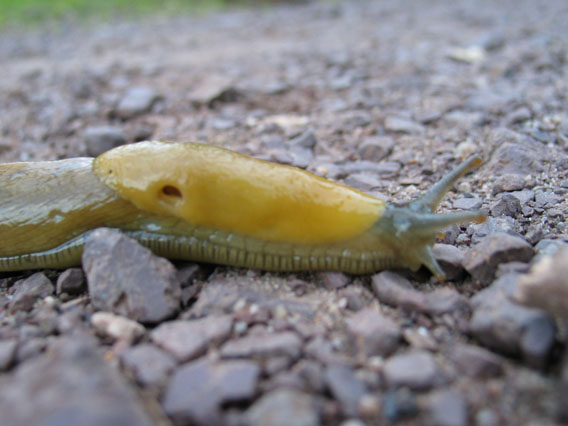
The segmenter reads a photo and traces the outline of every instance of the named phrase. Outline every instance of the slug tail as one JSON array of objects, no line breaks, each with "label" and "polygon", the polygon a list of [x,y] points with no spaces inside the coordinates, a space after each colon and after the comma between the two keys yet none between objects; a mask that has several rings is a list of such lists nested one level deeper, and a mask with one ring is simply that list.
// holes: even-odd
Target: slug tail
[{"label": "slug tail", "polygon": [[450,172],[434,185],[418,200],[413,203],[420,210],[427,208],[429,211],[434,212],[443,197],[451,188],[459,178],[463,176],[476,167],[482,164],[482,160],[480,156],[474,155],[469,158]]}]

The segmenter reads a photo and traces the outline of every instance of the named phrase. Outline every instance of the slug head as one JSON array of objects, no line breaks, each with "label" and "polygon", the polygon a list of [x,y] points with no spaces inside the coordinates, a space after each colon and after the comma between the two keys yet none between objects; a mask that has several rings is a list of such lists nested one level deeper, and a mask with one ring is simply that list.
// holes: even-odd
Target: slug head
[{"label": "slug head", "polygon": [[447,226],[472,221],[479,223],[486,221],[486,214],[480,211],[467,211],[438,214],[433,213],[440,201],[458,179],[482,162],[481,157],[473,156],[457,167],[445,176],[421,197],[405,206],[395,206],[389,205],[375,226],[373,231],[379,238],[388,240],[401,264],[415,270],[424,265],[440,280],[445,280],[445,275],[433,254],[432,247],[436,238]]}]

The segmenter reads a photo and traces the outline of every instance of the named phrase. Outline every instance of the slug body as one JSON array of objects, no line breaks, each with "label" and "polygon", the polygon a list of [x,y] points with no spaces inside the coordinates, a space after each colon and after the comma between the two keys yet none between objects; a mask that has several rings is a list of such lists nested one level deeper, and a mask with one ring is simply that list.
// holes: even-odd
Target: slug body
[{"label": "slug body", "polygon": [[201,261],[275,271],[310,270],[336,270],[358,274],[396,267],[416,269],[425,264],[439,279],[444,275],[430,251],[436,235],[448,225],[472,220],[483,221],[484,215],[477,211],[433,214],[441,199],[457,179],[480,163],[479,157],[472,157],[441,180],[421,198],[403,207],[392,206],[379,199],[296,168],[255,159],[218,147],[194,143],[141,142],[116,148],[94,159],[82,158],[49,162],[0,164],[0,271],[42,268],[63,268],[79,264],[84,243],[90,231],[101,226],[119,229],[164,257]]}]

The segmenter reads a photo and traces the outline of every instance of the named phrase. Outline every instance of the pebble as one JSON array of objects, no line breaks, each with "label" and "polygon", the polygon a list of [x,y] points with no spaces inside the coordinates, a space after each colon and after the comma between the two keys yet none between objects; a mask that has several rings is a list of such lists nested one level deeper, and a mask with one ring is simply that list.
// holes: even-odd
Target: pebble
[{"label": "pebble", "polygon": [[137,322],[121,316],[108,312],[96,312],[91,317],[91,324],[99,335],[128,343],[132,343],[139,339],[145,332],[145,328]]},{"label": "pebble", "polygon": [[16,339],[8,339],[4,340],[0,340],[0,372],[5,371],[11,367],[15,360],[18,343]]},{"label": "pebble", "polygon": [[315,273],[317,280],[321,281],[325,288],[329,290],[334,290],[345,287],[351,282],[351,278],[344,273],[340,272],[328,271]]},{"label": "pebble", "polygon": [[[495,143],[501,143],[493,153],[491,159],[484,168],[484,173],[491,174],[498,176],[504,174],[518,174],[523,176],[539,174],[544,168],[542,161],[548,157],[542,152],[542,148],[529,143],[525,139],[522,143],[514,142],[504,142],[500,141]],[[514,134],[511,138],[518,139]],[[488,142],[492,144],[491,138]],[[505,136],[506,140],[510,137]]]},{"label": "pebble", "polygon": [[476,210],[481,208],[483,204],[483,200],[479,198],[475,197],[466,197],[455,200],[452,204],[455,209],[466,210]]},{"label": "pebble", "polygon": [[227,342],[221,349],[221,356],[227,358],[242,358],[246,357],[267,358],[277,356],[285,356],[292,359],[297,359],[301,353],[302,341],[295,332],[282,332],[280,333],[263,333],[253,334]]},{"label": "pebble", "polygon": [[518,199],[522,206],[524,206],[529,202],[535,199],[535,195],[534,191],[525,188],[525,189],[520,190],[511,192],[510,194]]},{"label": "pebble", "polygon": [[249,408],[246,413],[246,424],[253,426],[320,426],[320,417],[312,397],[308,394],[298,391],[290,389],[276,389],[264,395]]},{"label": "pebble", "polygon": [[493,183],[492,192],[493,195],[503,192],[519,191],[525,189],[527,182],[523,176],[518,174],[504,174],[497,177]]},{"label": "pebble", "polygon": [[522,357],[528,365],[539,368],[546,366],[555,342],[556,327],[552,318],[543,311],[518,305],[509,300],[509,294],[514,294],[515,288],[509,288],[517,282],[516,275],[510,274],[502,277],[490,287],[477,294],[474,298],[474,311],[470,324],[470,329],[473,336],[483,344],[507,355]]},{"label": "pebble", "polygon": [[310,150],[314,149],[317,144],[317,140],[314,133],[313,129],[308,129],[300,135],[292,139],[288,143],[288,145],[293,148],[295,147],[299,147]]},{"label": "pebble", "polygon": [[355,173],[349,174],[345,180],[345,185],[358,189],[362,191],[372,191],[385,186],[385,182],[379,179],[375,176],[366,172],[362,172],[360,173]]},{"label": "pebble", "polygon": [[438,289],[428,293],[426,293],[416,290],[411,286],[410,282],[401,276],[391,271],[385,271],[375,274],[372,278],[372,288],[379,300],[385,304],[401,308],[408,311],[416,311],[428,314],[435,315],[459,311],[469,311],[469,303],[467,299],[456,291],[449,288]]},{"label": "pebble", "polygon": [[66,426],[79,425],[127,425],[148,426],[153,424],[147,414],[144,407],[130,387],[113,368],[107,365],[92,341],[76,337],[70,338],[54,338],[48,351],[29,360],[10,375],[3,378],[3,389],[0,395],[0,412],[2,412],[2,423],[6,425],[24,425],[28,426],[51,425]]},{"label": "pebble", "polygon": [[482,284],[487,285],[493,280],[496,271],[499,264],[507,262],[516,261],[528,262],[534,254],[534,250],[530,244],[522,238],[499,232],[487,236],[479,243],[466,252],[463,263],[466,270],[471,274],[474,279]]},{"label": "pebble", "polygon": [[383,399],[383,417],[390,423],[395,423],[405,419],[415,417],[419,412],[419,407],[414,393],[408,387],[403,387],[398,389],[391,389],[386,392]]},{"label": "pebble", "polygon": [[115,110],[115,115],[123,120],[127,120],[136,116],[149,112],[155,103],[155,102],[159,100],[160,96],[155,90],[147,87],[134,87],[129,89],[120,100]]},{"label": "pebble", "polygon": [[423,350],[413,350],[408,352],[391,357],[386,362],[384,368],[385,379],[390,387],[396,387],[405,386],[413,390],[423,390],[431,388],[444,382],[445,380],[442,372],[437,365],[431,353]]},{"label": "pebble", "polygon": [[181,298],[181,287],[176,275],[175,267],[167,260],[157,256],[134,240],[112,229],[99,228],[91,233],[86,242],[82,257],[83,267],[87,278],[89,293],[93,306],[100,310],[109,311],[143,323],[154,324],[169,318],[178,312]]},{"label": "pebble", "polygon": [[467,401],[462,394],[454,390],[453,389],[436,391],[428,396],[425,410],[428,420],[427,424],[439,426],[465,426],[469,425],[468,416],[468,406]]},{"label": "pebble", "polygon": [[223,76],[211,75],[201,81],[197,87],[189,93],[189,99],[196,107],[203,105],[211,107],[216,103],[233,102],[243,95],[242,93],[233,86],[231,79]]},{"label": "pebble", "polygon": [[322,393],[326,385],[325,383],[324,370],[321,364],[315,361],[308,359],[302,359],[294,366],[294,370],[305,383],[305,388],[314,392]]},{"label": "pebble", "polygon": [[532,112],[526,107],[519,107],[505,116],[505,122],[510,125],[518,123],[532,119]]},{"label": "pebble", "polygon": [[359,415],[359,404],[367,392],[365,385],[359,380],[352,369],[347,366],[339,364],[335,364],[328,367],[325,372],[325,381],[333,397],[340,403],[343,414],[348,417],[355,417]]},{"label": "pebble", "polygon": [[201,355],[211,346],[221,344],[230,336],[232,328],[232,319],[230,315],[213,316],[213,315],[201,319],[189,320],[181,320],[171,321],[163,323],[153,330],[150,335],[152,341],[159,346],[174,356],[178,361],[183,362],[197,357]]},{"label": "pebble", "polygon": [[463,266],[464,252],[455,246],[450,244],[444,244],[436,243],[432,248],[434,257],[438,262],[445,274],[447,280],[457,280],[463,277],[465,271]]},{"label": "pebble", "polygon": [[503,194],[496,202],[491,205],[490,209],[492,216],[505,216],[516,217],[521,211],[521,203],[519,199],[515,196],[511,194]]},{"label": "pebble", "polygon": [[215,424],[221,424],[221,405],[231,403],[241,403],[249,401],[257,392],[257,384],[260,373],[260,368],[254,361],[240,360],[221,362],[213,362],[207,359],[200,359],[184,365],[176,370],[165,392],[163,400],[163,410],[172,418],[176,424],[189,424],[199,426],[207,426]]},{"label": "pebble", "polygon": [[16,281],[13,285],[14,291],[13,296],[9,304],[9,308],[11,312],[20,311],[18,310],[26,311],[31,310],[37,300],[39,300],[51,295],[54,293],[54,287],[52,283],[43,273],[38,272],[24,279]]},{"label": "pebble", "polygon": [[419,135],[424,133],[424,127],[420,124],[412,120],[405,118],[394,116],[389,116],[385,119],[384,126],[385,130],[390,132],[399,133]]},{"label": "pebble", "polygon": [[449,356],[456,366],[460,373],[475,378],[483,378],[496,377],[502,375],[504,370],[502,359],[493,353],[481,347],[468,344],[458,344],[452,348]]},{"label": "pebble", "polygon": [[401,329],[398,324],[383,315],[373,308],[365,308],[346,320],[347,328],[353,337],[356,345],[359,349],[367,358],[375,355],[388,356],[394,352],[398,347],[401,339]]},{"label": "pebble", "polygon": [[516,300],[526,305],[543,309],[551,315],[556,317],[564,322],[568,322],[568,287],[566,279],[568,276],[568,248],[564,242],[560,247],[551,244],[547,246],[556,248],[552,255],[543,255],[538,262],[533,265],[529,274],[520,277],[518,289],[515,295]]},{"label": "pebble", "polygon": [[86,283],[85,276],[82,269],[78,268],[69,268],[59,275],[56,282],[56,294],[59,295],[65,293],[69,295],[77,295],[83,292],[86,288]]},{"label": "pebble", "polygon": [[149,343],[145,343],[129,348],[121,354],[121,359],[122,366],[133,374],[138,383],[144,386],[159,386],[165,383],[168,376],[176,367],[176,360],[166,352]]},{"label": "pebble", "polygon": [[83,136],[85,143],[87,156],[96,157],[105,152],[111,149],[126,143],[126,138],[123,132],[120,128],[111,126],[91,126],[86,129]]},{"label": "pebble", "polygon": [[363,160],[378,162],[382,160],[390,154],[395,145],[394,139],[388,136],[372,136],[364,139],[358,147],[358,155]]}]

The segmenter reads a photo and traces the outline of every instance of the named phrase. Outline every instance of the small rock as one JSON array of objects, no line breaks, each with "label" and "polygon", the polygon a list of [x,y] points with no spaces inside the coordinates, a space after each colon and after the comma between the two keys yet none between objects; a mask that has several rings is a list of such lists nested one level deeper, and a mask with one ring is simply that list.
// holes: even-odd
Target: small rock
[{"label": "small rock", "polygon": [[532,142],[525,136],[508,129],[499,128],[491,131],[488,136],[488,146],[495,147],[490,160],[484,167],[484,173],[495,176],[499,176],[505,174],[516,174],[524,176],[537,174],[544,170],[543,161],[547,161],[550,155],[543,146]]},{"label": "small rock", "polygon": [[173,371],[176,365],[175,359],[167,353],[150,344],[145,343],[128,349],[121,355],[121,361],[124,368],[132,372],[138,383],[144,386],[158,386],[164,383],[169,374]]},{"label": "small rock", "polygon": [[288,153],[291,157],[290,164],[296,167],[305,169],[312,163],[313,159],[313,152],[311,149],[307,149],[300,146],[295,146],[297,147],[292,147]]},{"label": "small rock", "polygon": [[555,341],[555,324],[551,317],[542,311],[514,304],[507,297],[515,291],[514,287],[507,290],[505,286],[516,285],[517,281],[515,274],[510,274],[502,277],[490,287],[477,294],[474,298],[474,304],[475,308],[470,325],[471,332],[480,342],[489,347],[511,356],[521,356],[527,364],[540,368],[546,365]]},{"label": "small rock", "polygon": [[420,124],[409,119],[393,116],[389,116],[385,119],[384,126],[385,130],[390,132],[410,134],[420,134],[424,133],[424,127]]},{"label": "small rock", "polygon": [[143,323],[158,323],[178,313],[181,297],[181,289],[174,266],[167,260],[156,256],[148,249],[117,231],[103,228],[92,231],[87,240],[82,257],[83,268],[86,274],[92,304],[98,309],[115,313]]},{"label": "small rock", "polygon": [[503,194],[498,201],[493,204],[490,209],[493,216],[507,216],[516,217],[521,211],[521,203],[518,198],[511,194]]},{"label": "small rock", "polygon": [[294,371],[303,379],[306,385],[305,387],[310,390],[314,392],[320,393],[324,391],[325,386],[325,382],[324,371],[321,365],[317,362],[312,360],[306,359],[301,359],[294,367]]},{"label": "small rock", "polygon": [[145,332],[145,328],[140,324],[135,321],[129,319],[109,312],[95,312],[91,318],[91,323],[98,334],[105,337],[109,337],[116,340],[120,340],[128,343],[132,343],[142,336]]},{"label": "small rock", "polygon": [[505,122],[510,125],[518,123],[532,119],[532,112],[526,107],[519,107],[505,116]]},{"label": "small rock", "polygon": [[501,358],[489,351],[478,346],[463,344],[457,344],[452,350],[449,356],[456,365],[460,373],[464,374],[470,377],[477,378],[486,378],[500,376],[503,372],[503,364]]},{"label": "small rock", "polygon": [[468,47],[463,48],[457,47],[452,49],[447,53],[447,57],[457,62],[461,62],[469,64],[476,64],[484,60],[486,56],[485,49],[481,46],[477,45],[473,45]]},{"label": "small rock", "polygon": [[59,294],[65,293],[71,295],[76,295],[82,293],[86,288],[86,283],[84,274],[81,268],[70,268],[61,273],[57,279],[56,286],[56,294],[61,295]]},{"label": "small rock", "polygon": [[15,360],[18,343],[16,339],[9,339],[5,340],[0,340],[0,373],[10,368]]},{"label": "small rock", "polygon": [[390,423],[395,423],[403,419],[413,417],[417,415],[419,411],[419,407],[414,394],[406,387],[401,387],[403,388],[388,390],[385,394],[383,400],[383,417]]},{"label": "small rock", "polygon": [[475,197],[466,197],[455,200],[452,204],[455,209],[466,210],[476,210],[482,207],[483,203],[482,199]]},{"label": "small rock", "polygon": [[257,390],[257,383],[260,373],[260,368],[255,362],[242,360],[230,361],[215,363],[204,358],[184,365],[176,371],[166,390],[163,400],[164,411],[173,419],[176,424],[187,424],[208,426],[215,424],[221,424],[221,405],[229,403],[246,402],[254,396]]},{"label": "small rock", "polygon": [[389,386],[394,387],[406,386],[411,389],[416,390],[422,390],[431,388],[439,384],[444,380],[442,372],[437,365],[433,357],[429,352],[421,350],[414,350],[409,352],[391,357],[385,362],[384,373],[385,377]]},{"label": "small rock", "polygon": [[15,289],[12,299],[9,304],[10,311],[13,312],[20,310],[27,311],[31,309],[37,300],[42,299],[53,294],[54,290],[54,287],[50,280],[41,272],[38,272],[24,279],[16,281],[13,286]]},{"label": "small rock", "polygon": [[407,280],[399,275],[389,271],[384,271],[372,277],[372,287],[378,299],[383,303],[410,311],[417,311],[433,315],[437,315],[457,311],[469,311],[469,304],[466,298],[450,288],[444,288],[425,293],[415,290]]},{"label": "small rock", "polygon": [[518,191],[523,190],[527,186],[527,182],[523,176],[518,174],[504,174],[496,178],[495,182],[493,183],[492,194],[495,195],[502,192]]},{"label": "small rock", "polygon": [[105,152],[111,149],[126,143],[126,138],[123,132],[120,128],[109,126],[93,126],[86,129],[83,136],[85,143],[87,154],[92,157],[96,157]]},{"label": "small rock", "polygon": [[340,403],[342,411],[346,417],[355,417],[359,415],[359,406],[360,402],[366,393],[366,389],[363,383],[358,380],[353,370],[349,367],[337,364],[328,367],[325,372],[325,379],[332,395]]},{"label": "small rock", "polygon": [[278,389],[264,395],[249,408],[246,413],[247,424],[251,426],[320,426],[319,414],[310,395],[305,393],[289,389]]},{"label": "small rock", "polygon": [[317,144],[317,140],[314,133],[312,129],[308,129],[307,131],[289,141],[288,144],[291,147],[300,147],[305,149],[312,150]]},{"label": "small rock", "polygon": [[487,285],[492,281],[499,264],[514,261],[521,261],[528,262],[534,254],[534,250],[531,245],[521,238],[504,233],[496,233],[486,237],[479,243],[467,252],[466,252],[463,263],[466,270],[471,274],[474,279],[483,284]]},{"label": "small rock", "polygon": [[293,359],[297,359],[301,353],[302,342],[298,335],[292,332],[282,332],[280,333],[264,333],[252,334],[239,339],[228,341],[221,349],[221,356],[227,358],[243,358],[247,357],[264,358],[279,356],[285,356]]},{"label": "small rock", "polygon": [[401,336],[400,326],[393,321],[378,312],[372,308],[365,308],[346,320],[348,329],[353,336],[356,344],[368,358],[375,355],[388,356],[396,350],[399,344]]},{"label": "small rock", "polygon": [[364,160],[378,162],[382,160],[390,154],[395,144],[393,138],[386,136],[372,136],[363,140],[363,141],[359,146],[358,153],[360,158]]},{"label": "small rock", "polygon": [[428,424],[439,426],[466,426],[469,424],[468,419],[468,408],[466,399],[459,392],[451,390],[445,390],[437,391],[429,395],[427,400],[426,411],[429,420]]},{"label": "small rock", "polygon": [[433,254],[435,258],[444,272],[447,280],[456,280],[461,278],[464,273],[464,268],[462,264],[464,257],[464,252],[453,245],[447,244],[435,244],[432,248]]},{"label": "small rock", "polygon": [[195,89],[190,92],[189,97],[190,101],[196,106],[205,105],[211,107],[218,102],[235,102],[239,97],[243,96],[242,92],[235,88],[232,83],[231,79],[215,75],[211,75],[199,83]]},{"label": "small rock", "polygon": [[346,286],[351,281],[350,277],[343,273],[330,271],[326,271],[324,272],[318,272],[316,275],[317,279],[322,282],[326,289],[331,290],[335,290]]},{"label": "small rock", "polygon": [[155,90],[145,87],[134,87],[129,89],[119,102],[115,110],[115,114],[120,118],[126,120],[150,111],[156,101],[159,100],[160,96]]},{"label": "small rock", "polygon": [[525,188],[525,189],[518,191],[514,191],[510,193],[510,194],[518,199],[522,206],[526,206],[527,203],[535,199],[535,195],[534,191]]},{"label": "small rock", "polygon": [[151,332],[151,337],[152,341],[170,353],[178,360],[182,362],[195,358],[203,354],[209,346],[223,343],[230,335],[232,328],[232,318],[228,315],[223,315],[219,316],[209,316],[201,319],[191,320],[180,320],[163,323]]},{"label": "small rock", "polygon": [[562,322],[568,322],[568,248],[564,247],[559,249],[552,255],[543,256],[531,269],[530,273],[519,278],[519,287],[515,296],[516,300],[526,305],[543,309],[551,315],[558,317]]},{"label": "small rock", "polygon": [[[108,366],[91,340],[75,337],[71,338],[54,338],[49,350],[29,360],[16,369],[12,375],[4,377],[2,391],[0,395],[0,412],[2,412],[2,424],[36,426],[47,425],[127,425],[148,426],[153,424],[144,407],[131,388],[112,367]],[[33,401],[33,410],[26,402]]]}]

